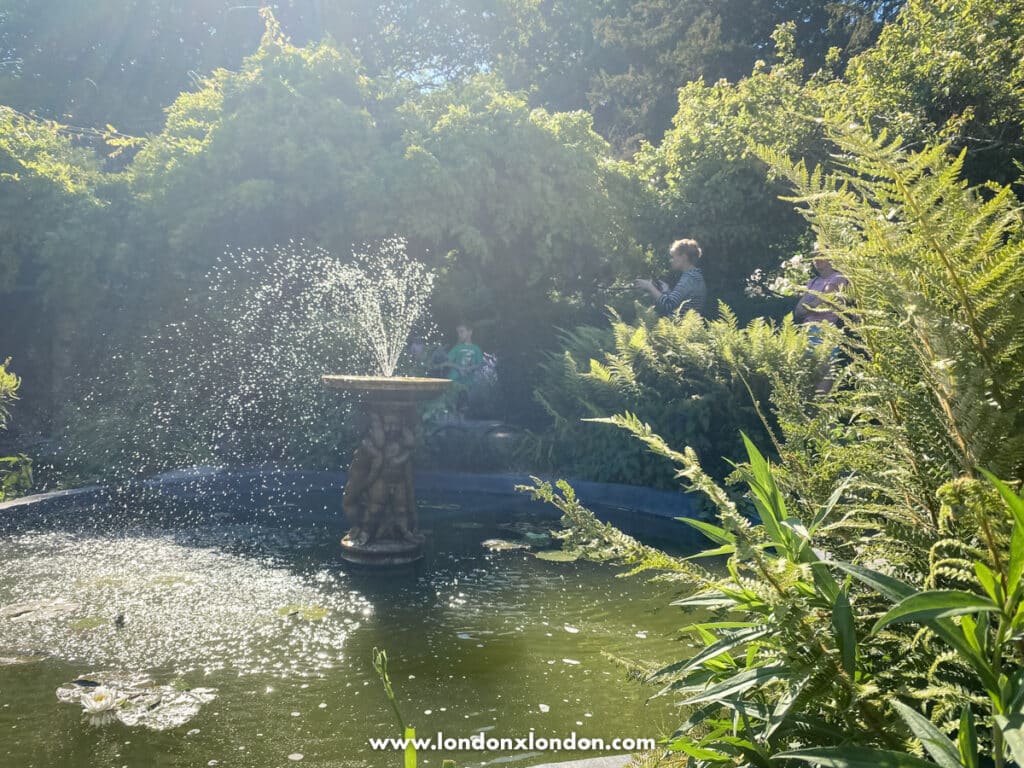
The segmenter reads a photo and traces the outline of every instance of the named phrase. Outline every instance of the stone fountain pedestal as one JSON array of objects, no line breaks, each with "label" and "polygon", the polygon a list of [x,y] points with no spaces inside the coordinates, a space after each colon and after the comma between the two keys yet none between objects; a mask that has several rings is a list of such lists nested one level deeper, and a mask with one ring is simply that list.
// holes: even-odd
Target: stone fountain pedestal
[{"label": "stone fountain pedestal", "polygon": [[422,557],[423,538],[419,532],[413,477],[413,456],[419,419],[417,404],[438,397],[451,383],[449,379],[323,375],[322,380],[326,387],[359,395],[370,425],[353,456],[343,494],[343,509],[352,527],[341,540],[342,556],[347,561],[365,565],[384,566],[410,563]]}]

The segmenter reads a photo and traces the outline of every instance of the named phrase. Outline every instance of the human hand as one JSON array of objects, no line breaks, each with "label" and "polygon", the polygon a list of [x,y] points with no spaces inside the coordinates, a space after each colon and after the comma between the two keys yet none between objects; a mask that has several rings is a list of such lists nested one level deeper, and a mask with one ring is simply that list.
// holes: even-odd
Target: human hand
[{"label": "human hand", "polygon": [[651,291],[655,288],[653,281],[646,279],[637,279],[634,284],[635,288]]}]

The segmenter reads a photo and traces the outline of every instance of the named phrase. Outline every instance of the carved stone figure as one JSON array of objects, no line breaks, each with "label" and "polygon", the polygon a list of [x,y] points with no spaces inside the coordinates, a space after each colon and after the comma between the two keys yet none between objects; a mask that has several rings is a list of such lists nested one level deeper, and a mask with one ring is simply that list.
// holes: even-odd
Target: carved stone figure
[{"label": "carved stone figure", "polygon": [[415,432],[418,422],[417,403],[436,396],[451,383],[446,379],[425,379],[325,376],[324,383],[333,388],[363,392],[368,428],[353,456],[342,498],[344,511],[351,528],[342,540],[342,556],[347,560],[365,564],[382,565],[408,563],[419,558],[424,537],[419,534],[414,486],[413,457],[416,441]]}]

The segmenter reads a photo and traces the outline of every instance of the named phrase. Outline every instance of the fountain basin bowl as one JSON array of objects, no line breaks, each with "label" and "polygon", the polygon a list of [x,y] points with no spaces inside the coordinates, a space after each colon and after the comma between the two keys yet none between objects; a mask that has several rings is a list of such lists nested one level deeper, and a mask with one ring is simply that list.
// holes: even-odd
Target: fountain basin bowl
[{"label": "fountain basin bowl", "polygon": [[413,403],[430,400],[440,395],[452,384],[451,380],[444,378],[364,376],[324,374],[321,378],[325,387],[341,391],[357,393],[366,398],[383,401]]}]

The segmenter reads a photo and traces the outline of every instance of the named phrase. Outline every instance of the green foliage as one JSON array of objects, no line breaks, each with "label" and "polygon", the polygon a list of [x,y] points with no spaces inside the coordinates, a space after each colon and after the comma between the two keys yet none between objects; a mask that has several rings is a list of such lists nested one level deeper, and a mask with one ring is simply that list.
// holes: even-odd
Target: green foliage
[{"label": "green foliage", "polygon": [[550,355],[535,396],[553,419],[553,426],[539,447],[556,468],[579,475],[604,481],[666,486],[666,464],[651,459],[641,447],[615,432],[595,429],[582,421],[628,411],[656,426],[671,444],[690,446],[715,476],[725,477],[731,462],[744,455],[739,433],[742,429],[764,441],[768,439],[763,419],[772,417],[767,409],[771,383],[780,379],[807,398],[827,365],[825,349],[808,345],[804,333],[788,319],[777,325],[758,318],[741,328],[734,315],[723,306],[720,319],[705,322],[694,312],[678,318],[657,318],[652,313],[642,314],[634,324],[613,316],[610,332],[585,327],[562,336],[566,349],[561,356]]},{"label": "green foliage", "polygon": [[886,25],[876,45],[854,57],[843,72],[835,55],[826,59],[824,64],[801,60],[801,34],[793,23],[780,25],[773,34],[778,60],[770,66],[758,61],[748,76],[734,81],[671,83],[680,88],[678,106],[672,125],[658,144],[641,146],[631,171],[655,192],[657,204],[646,206],[636,224],[640,242],[667,243],[684,233],[701,241],[706,255],[704,268],[712,294],[740,308],[740,278],[810,248],[810,239],[790,208],[776,198],[783,189],[776,174],[767,175],[752,148],[759,145],[817,165],[839,150],[824,130],[825,118],[839,110],[878,131],[884,128],[910,142],[951,142],[956,149],[965,148],[964,173],[975,184],[993,179],[1005,184],[1014,181],[1015,163],[1022,160],[1021,17],[1020,2],[910,0],[892,22]]},{"label": "green foliage", "polygon": [[[31,488],[33,481],[31,460],[23,454],[16,456],[0,457],[0,502],[10,499]],[[11,361],[8,359],[0,363],[0,430],[6,430],[8,421],[10,404],[17,399],[17,392],[20,386],[20,379],[12,372],[7,369]]]},{"label": "green foliage", "polygon": [[373,650],[373,667],[381,681],[387,698],[399,725],[403,730],[407,727],[398,705],[397,699],[392,686],[388,670],[388,658],[386,650],[379,649],[375,647]]},{"label": "green foliage", "polygon": [[6,369],[10,363],[9,358],[0,365],[0,429],[6,429],[7,423],[9,416],[9,406],[13,400],[17,399],[17,391],[20,386],[20,379],[12,372]]},{"label": "green foliage", "polygon": [[[832,576],[822,552],[812,544],[831,522],[835,504],[804,523],[789,512],[786,498],[764,457],[748,441],[749,461],[740,472],[763,522],[755,525],[740,513],[727,494],[702,470],[692,450],[677,453],[634,416],[628,414],[611,420],[678,465],[677,475],[708,495],[718,510],[719,525],[691,521],[719,546],[687,559],[672,558],[645,547],[623,548],[619,533],[597,522],[590,513],[577,508],[565,521],[574,527],[565,538],[589,558],[633,563],[634,572],[653,569],[692,583],[693,593],[672,603],[679,608],[715,609],[715,620],[682,629],[703,646],[693,656],[648,674],[646,681],[679,701],[687,718],[670,737],[667,748],[687,753],[697,765],[766,763],[772,754],[794,743],[833,744],[842,742],[849,733],[863,733],[868,744],[899,746],[902,735],[885,716],[885,699],[870,677],[872,664],[884,663],[874,649],[859,649],[857,640],[866,636],[862,611],[871,612],[869,601],[852,603],[848,586]],[[697,566],[697,558],[728,555],[724,574]],[[552,500],[551,489],[542,485],[532,490],[541,498]],[[560,508],[573,505],[571,490],[564,488]]]},{"label": "green foliage", "polygon": [[86,279],[95,268],[96,249],[80,243],[79,238],[94,229],[105,202],[98,194],[102,181],[99,165],[93,153],[76,147],[59,124],[27,117],[8,107],[0,106],[0,184],[5,202],[0,215],[0,226],[6,234],[0,246],[0,290],[10,290],[19,284],[42,287],[51,299],[69,300],[77,277]]},{"label": "green foliage", "polygon": [[1009,187],[971,187],[961,180],[963,154],[952,159],[941,144],[910,153],[884,134],[875,139],[863,130],[834,127],[830,136],[844,152],[844,167],[828,172],[792,162],[765,148],[760,153],[797,188],[796,202],[813,226],[826,255],[850,279],[856,310],[847,313],[858,338],[848,345],[854,362],[847,375],[859,385],[839,403],[847,414],[869,414],[904,458],[890,453],[888,462],[909,469],[896,493],[932,499],[939,484],[981,465],[1005,477],[1021,477],[1024,470],[1024,416],[1019,407],[1024,389],[1024,249],[1018,204]]},{"label": "green foliage", "polygon": [[[842,345],[847,360],[831,395],[810,399],[786,375],[769,378],[778,464],[774,466],[746,439],[747,460],[735,472],[759,516],[755,523],[738,513],[735,501],[702,469],[693,450],[675,451],[645,420],[629,413],[607,419],[677,466],[676,478],[707,495],[718,511],[718,524],[687,521],[713,541],[713,548],[681,561],[630,541],[579,507],[566,487],[560,499],[542,485],[534,492],[563,509],[569,529],[563,537],[573,553],[691,581],[695,591],[674,605],[720,610],[714,621],[684,628],[703,643],[697,653],[647,677],[662,694],[679,698],[686,719],[666,746],[689,756],[693,765],[766,765],[773,760],[795,760],[845,768],[864,765],[929,766],[922,754],[949,768],[1020,760],[1024,608],[1024,498],[996,477],[1021,479],[1021,381],[1024,369],[1024,306],[1020,212],[1009,189],[992,184],[977,189],[961,180],[963,155],[951,157],[943,144],[914,151],[845,122],[826,122],[826,137],[842,151],[835,166],[812,171],[763,146],[757,153],[797,189],[796,201],[833,264],[851,279],[853,306],[841,308],[849,335],[832,334],[821,346]],[[727,556],[725,571],[700,570],[695,560]]]},{"label": "green foliage", "polygon": [[[990,503],[972,505],[971,513],[984,522],[985,529],[1009,529],[1009,541],[986,537],[987,550],[972,561],[977,580],[971,584],[972,590],[919,590],[876,572],[856,566],[837,564],[841,569],[868,586],[879,590],[896,604],[876,621],[871,631],[873,635],[894,624],[908,622],[920,624],[955,650],[951,658],[967,669],[987,695],[977,715],[961,696],[957,704],[961,705],[957,744],[950,740],[930,720],[900,701],[892,703],[932,759],[946,768],[979,766],[982,742],[996,766],[1003,766],[1008,758],[1018,766],[1024,759],[1024,677],[1019,637],[1024,627],[1024,586],[1020,577],[1024,567],[1024,499],[989,472],[984,473],[1001,498],[1002,506]],[[782,753],[778,758],[795,758],[818,764],[846,768],[858,763],[898,761],[902,765],[912,764],[912,757],[879,755],[876,751],[843,747]],[[979,727],[988,727],[990,738],[979,740]],[[931,716],[934,720],[943,703],[940,699]],[[949,621],[953,617],[961,617],[959,624]]]},{"label": "green foliage", "polygon": [[[270,16],[260,47],[237,73],[218,69],[197,91],[181,95],[168,110],[166,127],[138,153],[128,170],[147,227],[162,235],[149,258],[157,280],[172,279],[172,285],[200,276],[227,245],[240,248],[307,237],[336,250],[347,250],[360,236],[354,220],[380,202],[382,178],[374,166],[380,142],[367,106],[372,99],[368,83],[351,53],[325,45],[300,48],[289,43]],[[330,158],[330,172],[325,173],[325,158]]]},{"label": "green foliage", "polygon": [[[120,346],[192,316],[186,301],[225,249],[305,238],[342,254],[354,243],[403,231],[413,253],[441,271],[435,304],[442,328],[465,316],[479,325],[478,339],[502,359],[503,401],[516,421],[537,413],[530,400],[538,360],[556,343],[554,328],[599,322],[610,284],[657,273],[654,255],[678,235],[695,235],[706,248],[705,271],[713,297],[727,300],[745,320],[753,311],[740,294],[745,276],[809,247],[807,226],[777,195],[783,188],[778,169],[769,176],[752,145],[822,163],[839,149],[823,118],[840,107],[870,126],[892,125],[910,142],[930,141],[937,133],[968,149],[962,165],[968,178],[1008,178],[1020,147],[1020,3],[913,1],[892,21],[899,3],[856,2],[832,4],[842,17],[828,18],[821,3],[501,2],[478,0],[429,4],[415,0],[381,6],[353,0],[304,14],[291,2],[259,21],[255,8],[207,4],[184,15],[143,4],[99,2],[73,10],[47,0],[42,17],[31,3],[9,2],[0,47],[23,59],[21,75],[5,69],[0,93],[16,107],[100,126],[131,113],[132,131],[154,126],[155,109],[169,102],[163,127],[142,140],[106,128],[73,128],[4,109],[0,115],[0,181],[6,193],[1,218],[0,287],[27,296],[25,318],[59,353],[31,339],[11,351],[54,383],[38,388],[57,404],[74,400],[67,383]],[[623,140],[637,119],[652,139],[669,129],[658,146],[643,146],[633,161],[613,161],[614,149],[593,128]],[[858,421],[865,464],[874,444],[891,459],[890,435],[867,418]],[[878,19],[890,20],[876,45],[848,61],[829,47],[844,40],[869,40]],[[828,461],[831,478],[810,479],[814,495],[825,494],[846,461]],[[921,507],[934,511],[934,481],[912,488]],[[124,51],[94,32],[106,24],[124,31]],[[823,435],[835,419],[823,414],[798,428]],[[156,35],[143,51],[137,48],[140,26]],[[781,388],[774,395],[795,407],[799,393]],[[590,106],[594,116],[553,110]]]},{"label": "green foliage", "polygon": [[[258,43],[263,29],[259,3],[242,4],[229,0],[184,0],[174,3],[154,3],[141,0],[99,0],[85,4],[60,0],[5,0],[0,31],[0,102],[80,125],[97,126],[110,122],[135,133],[159,131],[162,109],[204,74],[220,68],[236,69]],[[492,0],[399,0],[384,4],[362,0],[336,0],[312,3],[301,0],[287,0],[272,5],[285,33],[302,44],[331,38],[354,51],[372,75],[413,79],[425,86],[443,84],[477,71],[489,61],[494,40],[500,36],[505,3]]]},{"label": "green foliage", "polygon": [[5,0],[2,41],[16,65],[0,76],[0,101],[26,111],[33,110],[54,119],[86,126],[101,126],[110,122],[138,133],[158,128],[162,108],[190,83],[191,73],[205,72],[219,66],[236,64],[258,39],[261,27],[254,7],[249,10],[232,10],[233,3],[190,0],[174,4],[126,0],[79,3],[63,0]]},{"label": "green foliage", "polygon": [[[92,217],[82,229],[82,215],[65,217],[56,232],[68,231],[53,259],[52,284],[89,297],[90,304],[68,302],[51,315],[69,349],[83,351],[72,362],[88,377],[91,360],[113,358],[131,392],[116,388],[87,403],[89,414],[63,414],[78,435],[94,432],[103,449],[92,454],[89,475],[104,461],[143,455],[134,464],[150,468],[186,459],[213,460],[217,451],[201,444],[208,430],[193,430],[201,391],[221,403],[230,395],[207,382],[194,391],[172,385],[174,365],[207,366],[201,352],[215,342],[204,337],[170,364],[154,369],[149,340],[193,321],[206,278],[227,249],[304,239],[345,255],[357,243],[400,231],[408,238],[410,253],[440,270],[434,304],[441,327],[466,317],[479,326],[479,339],[503,360],[504,403],[529,408],[529,378],[554,326],[601,304],[617,260],[637,259],[621,197],[632,192],[633,181],[608,159],[609,147],[593,132],[586,114],[555,114],[530,108],[522,97],[508,92],[491,76],[432,94],[406,81],[368,78],[351,53],[328,43],[300,47],[290,43],[269,13],[263,41],[238,72],[218,70],[168,108],[165,130],[148,138],[121,175],[102,174],[96,157],[71,145],[62,126],[26,121],[47,138],[47,194],[77,194],[71,202]],[[161,426],[155,450],[143,451],[131,424],[152,422],[155,404],[174,396],[177,429]],[[17,201],[26,217],[50,216],[22,171]],[[18,266],[39,252],[37,240],[57,224],[31,220],[33,226],[16,232],[27,237]],[[19,117],[7,127],[13,143],[25,132]],[[84,181],[66,192],[54,185],[63,176]],[[80,393],[60,399],[79,403]]]},{"label": "green foliage", "polygon": [[806,81],[803,62],[794,57],[793,25],[777,29],[775,39],[779,60],[770,67],[759,61],[749,76],[734,83],[723,80],[709,84],[699,80],[682,85],[672,126],[658,145],[644,145],[636,156],[633,171],[644,183],[657,190],[658,206],[640,226],[641,240],[667,243],[684,233],[700,241],[705,254],[702,265],[711,294],[736,307],[743,301],[743,277],[774,264],[795,251],[803,250],[804,225],[789,206],[777,198],[786,189],[777,179],[766,176],[764,163],[749,151],[754,142],[807,158],[824,158],[829,150],[819,123],[824,75]]},{"label": "green foliage", "polygon": [[[692,656],[649,674],[645,681],[679,700],[688,719],[671,735],[666,748],[689,755],[698,765],[766,763],[773,758],[789,758],[848,768],[875,759],[880,765],[928,765],[903,752],[917,736],[931,755],[956,756],[957,765],[977,765],[978,751],[986,749],[1001,765],[1004,749],[1017,749],[1023,684],[1018,636],[1023,620],[1024,500],[991,475],[1003,503],[988,493],[976,494],[972,515],[993,527],[1010,531],[1011,546],[1001,540],[973,562],[978,576],[968,590],[919,590],[880,571],[839,562],[818,546],[835,538],[846,487],[840,487],[829,503],[804,522],[789,511],[793,500],[777,482],[772,466],[748,440],[748,459],[739,472],[762,521],[756,525],[739,513],[727,494],[701,468],[692,450],[676,452],[632,414],[609,419],[676,464],[677,476],[707,495],[718,509],[719,526],[683,518],[719,545],[686,559],[675,558],[639,543],[592,516],[563,481],[555,489],[539,481],[525,489],[563,511],[563,545],[574,555],[632,566],[631,574],[652,570],[671,580],[689,582],[693,593],[672,603],[679,608],[715,609],[720,619],[683,628],[704,646]],[[960,664],[975,678],[950,682],[937,667],[943,662]],[[725,572],[702,569],[695,560],[728,555]],[[958,750],[942,734],[948,725],[971,737]],[[980,701],[975,692],[987,694],[987,712],[972,713],[964,702]],[[930,720],[899,700],[913,691]],[[919,622],[929,631],[924,635],[893,629],[905,622]],[[989,728],[992,737],[978,737],[978,728]],[[945,720],[955,701],[954,721]],[[892,719],[892,709],[906,722]]]},{"label": "green foliage", "polygon": [[975,181],[996,180],[1006,183],[1014,180],[1013,160],[1022,160],[1021,126],[1024,121],[1024,3],[1017,0],[910,0],[896,22],[884,28],[876,46],[852,61],[846,74],[848,106],[871,121],[876,130],[884,126],[915,140],[942,135],[956,146],[968,148],[967,165],[968,177]]},{"label": "green foliage", "polygon": [[740,80],[771,47],[772,33],[780,23],[792,22],[796,31],[795,53],[815,68],[838,56],[838,46],[846,57],[871,43],[883,20],[890,20],[902,2],[859,1],[828,3],[787,0],[783,2],[643,0],[624,2],[585,2],[558,0],[546,3],[509,3],[515,14],[512,29],[498,45],[495,68],[515,87],[535,87],[537,102],[556,109],[590,108],[599,131],[617,146],[635,150],[638,138],[654,142],[667,130],[680,103],[677,96],[679,88],[692,81]]}]

